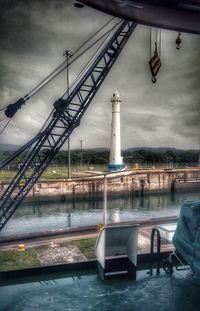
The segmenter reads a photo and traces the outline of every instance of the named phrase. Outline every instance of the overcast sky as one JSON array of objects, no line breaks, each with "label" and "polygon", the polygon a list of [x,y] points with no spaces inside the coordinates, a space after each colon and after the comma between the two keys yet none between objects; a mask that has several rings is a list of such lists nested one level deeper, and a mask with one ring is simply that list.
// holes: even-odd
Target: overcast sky
[{"label": "overcast sky", "polygon": [[[114,90],[118,88],[123,100],[121,109],[122,148],[137,147],[173,147],[185,149],[198,149],[200,145],[200,36],[194,35],[182,34],[183,42],[181,49],[177,51],[174,43],[177,36],[176,32],[162,30],[162,50],[161,57],[162,65],[156,84],[152,84],[150,71],[148,67],[149,55],[149,28],[138,25],[132,36],[85,114],[79,127],[73,133],[71,137],[72,148],[80,147],[79,139],[83,140],[83,148],[102,147],[109,147],[110,141],[111,106],[110,99]],[[0,107],[4,107],[22,97],[30,90],[63,60],[63,51],[67,49],[73,51],[108,20],[110,16],[86,7],[78,9],[73,6],[74,1],[66,0],[35,1],[27,0],[0,0]],[[19,144],[25,143],[38,132],[51,110],[54,101],[64,93],[66,85],[66,72],[57,79],[30,100],[16,115],[0,138],[0,143]],[[70,68],[70,82],[74,79],[80,66],[80,65]]]}]

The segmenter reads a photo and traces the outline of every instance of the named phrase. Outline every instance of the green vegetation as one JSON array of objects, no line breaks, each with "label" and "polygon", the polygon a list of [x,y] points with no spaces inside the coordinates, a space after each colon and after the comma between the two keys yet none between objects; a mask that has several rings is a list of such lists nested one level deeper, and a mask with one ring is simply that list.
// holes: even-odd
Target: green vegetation
[{"label": "green vegetation", "polygon": [[12,177],[15,172],[15,171],[2,170],[0,174],[0,181],[7,181],[11,180],[11,175]]},{"label": "green vegetation", "polygon": [[73,241],[73,244],[76,245],[83,254],[84,255],[85,255],[87,259],[94,259],[96,257],[95,252],[95,246],[97,238],[87,238],[89,239],[84,239]]},{"label": "green vegetation", "polygon": [[[67,165],[62,165],[50,164],[48,167],[41,176],[39,180],[53,180],[51,181],[62,179],[66,179],[68,176],[68,169]],[[83,175],[83,171],[88,171],[87,175],[91,175],[93,171],[104,171],[106,166],[102,165],[96,165],[92,166],[92,168],[85,165],[84,164],[81,168],[73,165],[71,168],[72,176],[73,177],[78,177]],[[16,174],[16,170],[10,170],[4,169],[0,171],[0,182],[7,182],[11,181],[13,177]],[[26,175],[27,177],[32,171],[30,168]]]},{"label": "green vegetation", "polygon": [[[199,151],[195,150],[189,150],[167,149],[157,148],[153,149],[143,148],[138,149],[129,149],[122,151],[123,159],[124,159],[124,163],[132,165],[135,163],[146,164],[158,164],[181,163],[197,163],[199,160]],[[98,164],[102,164],[107,165],[109,161],[109,149],[101,150],[88,150],[82,150],[82,164],[93,165]],[[54,163],[62,165],[68,163],[68,151],[60,151],[54,159]],[[72,164],[77,165],[81,164],[81,150],[73,150],[71,154]]]},{"label": "green vegetation", "polygon": [[[32,268],[36,267],[40,267],[41,265],[40,261],[37,255],[37,251],[33,248],[31,248],[24,251],[10,250],[0,251],[0,271],[10,271],[14,270]],[[90,238],[86,239],[83,239],[74,241],[71,243],[78,247],[81,252],[85,255],[87,259],[93,259],[96,257],[95,254],[95,247],[96,239],[98,238]]]},{"label": "green vegetation", "polygon": [[[107,164],[109,160],[109,150],[105,149],[106,150],[93,150],[87,149],[89,150],[82,150],[78,149],[76,150],[72,150],[71,153],[71,163],[75,165],[79,165],[82,161],[82,164],[92,165],[95,164]],[[60,165],[68,163],[68,151],[61,150],[56,156],[53,163],[62,164]]]},{"label": "green vegetation", "polygon": [[[158,165],[170,167],[183,166],[191,166],[199,163],[199,150],[186,150],[154,148],[142,148],[138,149],[127,149],[122,152],[125,166],[133,166],[137,163],[143,166],[156,166]],[[71,150],[71,165],[72,177],[78,175],[77,172],[81,170],[93,170],[99,170],[96,166],[101,166],[100,170],[105,169],[109,161],[109,149],[83,150],[78,149],[76,150]],[[62,179],[67,178],[68,174],[67,170],[68,160],[68,151],[62,149],[54,158],[50,165],[42,175],[40,179]],[[0,181],[9,181],[20,165],[20,163],[23,163],[23,159],[18,159],[13,161],[0,172]],[[0,151],[0,162],[1,162],[8,158],[13,152],[5,151]],[[27,176],[31,173],[32,169],[30,166]]]},{"label": "green vegetation", "polygon": [[35,250],[33,249],[29,249],[20,252],[15,250],[0,251],[0,271],[5,271],[21,269],[31,268],[40,266],[40,262],[38,258],[37,259],[37,254]]},{"label": "green vegetation", "polygon": [[[139,149],[129,149],[122,151],[122,154],[124,159],[124,163],[133,165],[135,163],[145,164],[146,163],[154,163],[154,164],[158,163],[162,164],[171,162],[176,163],[198,163],[199,159],[199,150],[186,150],[154,148],[141,148]],[[78,149],[76,150],[71,150],[71,162],[72,166],[80,167],[80,165],[92,166],[95,165],[107,165],[109,161],[109,149],[98,149],[94,150],[89,149],[83,150]],[[62,150],[56,155],[51,164],[60,166],[67,165],[68,161],[68,151]],[[13,152],[4,151],[0,151],[0,162],[1,162],[8,158]],[[20,162],[18,158],[18,162],[15,160],[13,160],[9,168],[11,170],[16,170]]]},{"label": "green vegetation", "polygon": [[151,164],[171,164],[169,163],[178,164],[189,164],[198,163],[199,159],[199,151],[195,150],[189,150],[167,149],[155,149],[150,149],[140,148],[142,149],[134,150],[127,150],[123,152],[124,162],[126,163],[130,163]]}]

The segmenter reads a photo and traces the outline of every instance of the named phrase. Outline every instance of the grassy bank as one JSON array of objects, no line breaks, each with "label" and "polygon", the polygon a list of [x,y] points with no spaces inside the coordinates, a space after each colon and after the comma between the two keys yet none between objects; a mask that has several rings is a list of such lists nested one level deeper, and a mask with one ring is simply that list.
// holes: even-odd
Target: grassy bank
[{"label": "grassy bank", "polygon": [[[48,167],[41,176],[39,180],[52,180],[67,179],[68,177],[68,170],[67,166],[55,165],[49,165]],[[91,167],[84,165],[81,167],[72,165],[71,168],[71,173],[72,177],[76,177],[88,175],[93,174],[93,172],[98,171],[105,171],[105,165],[95,165]],[[17,172],[17,170],[12,170],[4,169],[0,171],[0,181],[3,182],[9,182]],[[33,169],[29,169],[28,173],[27,171],[27,176],[31,175]],[[88,174],[84,173],[88,171]]]},{"label": "grassy bank", "polygon": [[0,271],[6,271],[22,269],[31,268],[40,266],[40,262],[34,249],[28,249],[26,250],[21,252],[14,250],[0,251]]},{"label": "grassy bank", "polygon": [[95,246],[97,238],[93,238],[84,239],[73,241],[73,244],[77,246],[83,255],[85,255],[87,259],[94,259],[96,257],[95,252]]},{"label": "grassy bank", "polygon": [[[24,251],[10,250],[0,251],[0,271],[9,271],[14,270],[31,268],[38,267],[42,266],[42,265],[38,257],[38,248],[34,249],[35,248],[29,248]],[[73,241],[72,244],[76,246],[80,251],[87,259],[93,259],[96,257],[95,254],[95,248],[96,238],[87,238],[89,239],[84,239]],[[57,264],[58,262],[56,261],[52,264]]]}]

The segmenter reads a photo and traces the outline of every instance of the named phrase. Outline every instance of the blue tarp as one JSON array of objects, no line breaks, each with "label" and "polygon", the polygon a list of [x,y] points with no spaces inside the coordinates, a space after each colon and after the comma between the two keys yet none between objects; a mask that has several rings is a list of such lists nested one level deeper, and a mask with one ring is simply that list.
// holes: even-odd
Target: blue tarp
[{"label": "blue tarp", "polygon": [[173,239],[174,244],[176,249],[176,253],[180,255],[185,261],[189,265],[190,265],[194,272],[200,274],[200,201],[185,201],[182,205],[178,222],[177,227]]}]

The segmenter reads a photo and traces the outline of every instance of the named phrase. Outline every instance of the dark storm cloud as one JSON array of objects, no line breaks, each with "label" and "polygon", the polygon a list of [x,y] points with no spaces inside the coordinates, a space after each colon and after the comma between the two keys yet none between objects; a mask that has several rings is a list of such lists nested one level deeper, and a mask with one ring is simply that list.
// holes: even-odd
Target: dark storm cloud
[{"label": "dark storm cloud", "polygon": [[[92,147],[109,146],[110,136],[111,108],[110,98],[115,88],[119,89],[123,99],[121,114],[122,130],[122,142],[123,148],[138,146],[167,146],[185,148],[199,148],[200,92],[199,82],[200,78],[200,40],[199,36],[183,34],[183,46],[181,50],[177,51],[174,43],[177,33],[166,31],[162,32],[162,65],[156,85],[151,84],[151,78],[148,66],[149,54],[149,28],[138,25],[133,35],[122,52],[117,62],[93,101],[81,122],[80,127],[76,129],[72,136],[72,147],[79,147],[79,139],[84,139],[84,147]],[[81,10],[74,8],[73,1],[55,0],[45,1],[17,0],[13,1],[3,0],[0,7],[0,19],[1,23],[0,32],[0,107],[5,106],[23,96],[44,77],[63,60],[62,54],[64,50],[68,49],[73,51],[111,17],[86,7]],[[50,112],[54,101],[63,94],[66,86],[66,72],[61,77],[57,79],[32,99],[15,117],[1,139],[5,143],[23,143],[38,131]],[[74,79],[81,68],[81,61],[70,69],[70,82]]]}]

